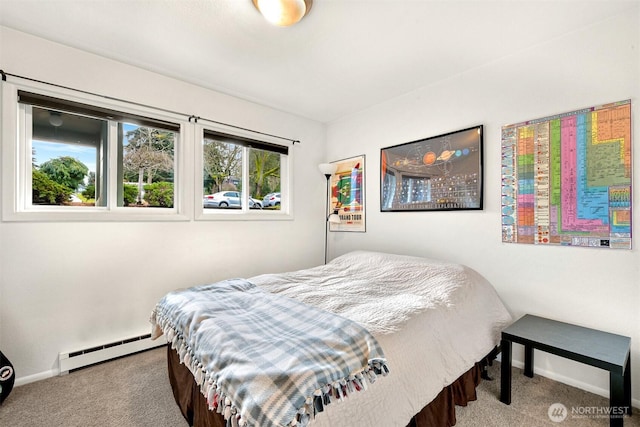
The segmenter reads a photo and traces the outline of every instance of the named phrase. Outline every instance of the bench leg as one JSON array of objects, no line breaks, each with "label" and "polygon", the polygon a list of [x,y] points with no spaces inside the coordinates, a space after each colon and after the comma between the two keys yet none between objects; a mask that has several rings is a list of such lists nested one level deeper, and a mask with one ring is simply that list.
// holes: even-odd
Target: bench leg
[{"label": "bench leg", "polygon": [[524,375],[530,378],[533,378],[534,351],[533,347],[529,345],[525,345],[524,350],[524,359],[525,357],[524,366]]},{"label": "bench leg", "polygon": [[630,416],[632,415],[631,396],[631,371],[630,352],[627,357],[627,361],[625,369],[624,377],[623,381],[624,393],[624,403],[626,407],[626,415]]},{"label": "bench leg", "polygon": [[501,349],[502,353],[501,360],[501,378],[500,401],[505,404],[510,405],[511,401],[511,375],[512,353],[512,342],[507,340],[503,339],[501,341]]},{"label": "bench leg", "polygon": [[626,411],[625,404],[624,375],[611,372],[610,373],[610,427],[623,427],[623,416]]}]

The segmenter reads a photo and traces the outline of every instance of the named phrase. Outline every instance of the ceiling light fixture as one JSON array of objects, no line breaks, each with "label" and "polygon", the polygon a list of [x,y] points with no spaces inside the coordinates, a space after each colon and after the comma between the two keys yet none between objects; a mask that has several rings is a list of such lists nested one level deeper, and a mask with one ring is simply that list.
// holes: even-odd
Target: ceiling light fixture
[{"label": "ceiling light fixture", "polygon": [[52,126],[56,127],[60,127],[63,123],[63,120],[61,116],[61,113],[56,111],[50,111],[49,122]]},{"label": "ceiling light fixture", "polygon": [[313,4],[313,0],[252,0],[254,5],[267,21],[275,25],[284,27],[293,25],[301,20],[304,16],[308,14]]}]

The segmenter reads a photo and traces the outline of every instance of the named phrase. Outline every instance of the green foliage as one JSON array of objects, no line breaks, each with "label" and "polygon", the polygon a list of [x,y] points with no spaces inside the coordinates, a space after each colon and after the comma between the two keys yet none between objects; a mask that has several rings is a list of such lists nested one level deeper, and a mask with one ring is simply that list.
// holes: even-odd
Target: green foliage
[{"label": "green foliage", "polygon": [[138,192],[138,188],[136,185],[128,184],[124,184],[123,191],[123,202],[124,206],[128,206],[136,203],[137,199]]},{"label": "green foliage", "polygon": [[96,180],[96,176],[95,172],[90,171],[88,177],[87,181],[87,185],[93,185],[95,188]]},{"label": "green foliage", "polygon": [[164,151],[172,153],[174,148],[174,141],[175,135],[173,131],[164,130],[150,127],[140,126],[132,130],[127,132],[126,137],[128,142],[127,149],[136,149],[145,146],[150,146],[157,151]]},{"label": "green foliage", "polygon": [[88,199],[95,199],[95,185],[93,184],[89,185],[87,185],[82,193],[83,196]]},{"label": "green foliage", "polygon": [[64,186],[74,191],[82,183],[89,172],[88,167],[78,160],[69,156],[63,156],[46,161],[41,165],[39,170],[48,176],[52,180],[59,184]]},{"label": "green foliage", "polygon": [[242,160],[249,162],[249,189],[254,197],[261,197],[265,194],[280,190],[280,154],[266,150],[251,148],[247,159],[243,159],[241,146],[228,141],[211,138],[206,138],[203,142],[203,152],[204,186],[206,194],[226,190],[241,190],[243,185],[231,185],[229,181],[230,177],[240,177],[242,173]]},{"label": "green foliage", "polygon": [[175,132],[148,127],[140,126],[132,130],[127,132],[126,137],[127,143],[124,147],[124,157],[123,161],[124,171],[124,178],[128,181],[136,181],[146,178],[147,183],[169,179],[173,177],[174,142],[175,136]]},{"label": "green foliage", "polygon": [[60,184],[50,179],[48,175],[37,169],[33,169],[32,174],[32,203],[35,204],[61,205],[69,201],[72,193],[71,189]]},{"label": "green foliage", "polygon": [[[204,179],[205,191],[212,193],[222,191],[226,180],[230,177],[239,177],[242,173],[242,146],[231,143],[208,138],[203,140],[203,157]],[[238,190],[235,186],[227,189]]]},{"label": "green foliage", "polygon": [[148,184],[144,186],[145,193],[144,198],[149,205],[155,207],[166,207],[170,208],[173,207],[173,199],[174,193],[173,188],[173,184],[168,182],[156,182],[158,183]]},{"label": "green foliage", "polygon": [[256,149],[250,149],[250,187],[254,197],[261,197],[266,194],[280,190],[280,154],[268,151]]}]

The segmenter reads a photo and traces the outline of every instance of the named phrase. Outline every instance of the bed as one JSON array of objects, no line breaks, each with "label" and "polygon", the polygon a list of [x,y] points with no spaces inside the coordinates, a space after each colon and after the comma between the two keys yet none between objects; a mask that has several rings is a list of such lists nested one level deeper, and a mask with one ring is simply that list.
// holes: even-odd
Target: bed
[{"label": "bed", "polygon": [[[228,286],[255,293],[235,305],[225,302],[223,307],[230,307],[231,318],[251,301],[275,298],[275,304],[287,299],[314,319],[326,313],[341,322],[326,328],[333,335],[323,340],[336,340],[336,331],[342,338],[363,337],[367,362],[359,369],[350,368],[357,374],[343,377],[342,386],[328,387],[330,397],[307,391],[305,410],[299,409],[299,416],[280,422],[258,421],[240,408],[249,404],[269,406],[259,401],[239,404],[233,401],[233,393],[219,394],[207,385],[207,378],[219,392],[226,380],[202,367],[212,355],[229,348],[230,335],[238,336],[227,323],[215,319],[206,329],[200,308],[185,322],[198,331],[229,329],[223,341],[211,342],[176,330],[175,315],[164,309],[168,299],[179,299],[178,309],[195,304],[190,291],[202,292],[202,287],[173,291],[160,301],[151,315],[152,338],[167,335],[169,378],[177,404],[190,425],[205,427],[268,425],[330,427],[341,426],[358,427],[373,426],[450,426],[455,424],[455,407],[475,399],[475,393],[483,368],[497,353],[500,331],[513,321],[493,287],[477,272],[463,265],[425,258],[368,251],[354,251],[336,258],[325,265],[287,273],[258,275],[244,280],[207,285],[207,292]],[[228,368],[236,374],[244,370],[245,358],[237,359],[234,351],[232,359],[225,359],[214,371]],[[333,325],[334,318],[322,319],[321,324]],[[269,351],[261,350],[260,357],[268,358]],[[242,389],[238,394],[247,398],[247,390]],[[194,348],[207,347],[197,355]],[[226,294],[212,298],[220,302]],[[238,347],[251,347],[243,343]]]}]

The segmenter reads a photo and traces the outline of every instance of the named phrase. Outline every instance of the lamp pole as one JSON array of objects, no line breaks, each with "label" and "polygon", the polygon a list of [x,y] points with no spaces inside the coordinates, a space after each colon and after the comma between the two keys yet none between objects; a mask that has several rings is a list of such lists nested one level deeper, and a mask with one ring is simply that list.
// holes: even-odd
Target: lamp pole
[{"label": "lamp pole", "polygon": [[328,206],[329,194],[329,181],[332,174],[325,174],[326,180],[325,203],[325,249],[325,254],[324,263],[327,264],[328,250],[328,217],[329,213],[328,212],[329,204]]},{"label": "lamp pole", "polygon": [[318,165],[320,172],[325,176],[326,180],[325,205],[325,210],[324,214],[325,222],[325,243],[324,241],[325,258],[324,262],[327,263],[328,253],[328,223],[330,219],[330,216],[328,212],[329,207],[330,189],[330,180],[331,176],[335,173],[337,169],[337,165],[329,163],[323,163]]}]

